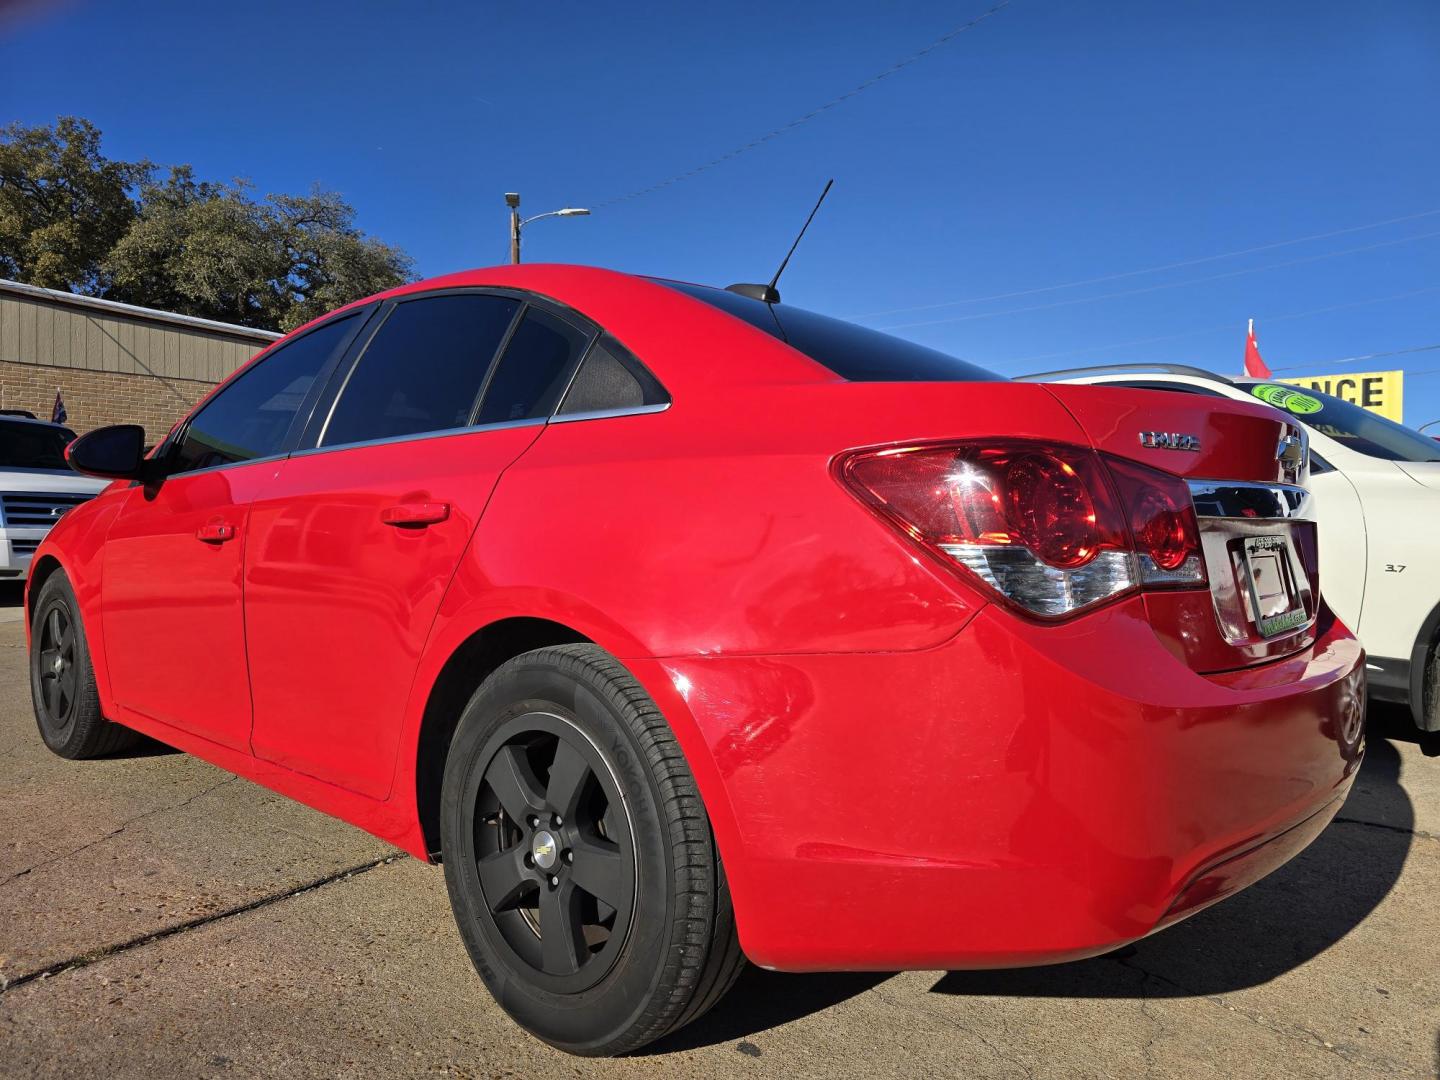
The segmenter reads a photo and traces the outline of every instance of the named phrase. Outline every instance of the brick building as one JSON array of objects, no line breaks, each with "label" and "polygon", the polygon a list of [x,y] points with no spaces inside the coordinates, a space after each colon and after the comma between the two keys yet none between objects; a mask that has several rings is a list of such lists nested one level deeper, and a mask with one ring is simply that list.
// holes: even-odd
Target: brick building
[{"label": "brick building", "polygon": [[249,328],[107,301],[0,279],[0,408],[29,410],[41,419],[50,419],[57,390],[62,396],[68,412],[68,425],[80,433],[110,423],[131,422],[144,424],[149,440],[156,441],[208,390],[279,335]]}]

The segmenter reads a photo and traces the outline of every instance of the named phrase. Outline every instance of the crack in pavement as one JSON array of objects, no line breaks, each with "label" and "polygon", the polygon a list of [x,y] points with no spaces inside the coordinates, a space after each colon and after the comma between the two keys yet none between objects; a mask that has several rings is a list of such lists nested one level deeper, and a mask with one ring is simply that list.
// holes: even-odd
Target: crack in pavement
[{"label": "crack in pavement", "polygon": [[1021,1070],[1029,1080],[1035,1080],[1035,1075],[1032,1069],[1017,1058],[1006,1054],[981,1032],[960,1022],[954,1018],[925,1007],[917,1002],[902,1002],[892,997],[880,986],[875,986],[868,992],[884,1003],[894,1008],[915,1013],[944,1024],[961,1033],[978,1040],[991,1054],[999,1062],[1006,1065],[1012,1065]]},{"label": "crack in pavement", "polygon": [[408,857],[403,851],[393,851],[387,855],[333,872],[295,887],[112,945],[102,947],[21,975],[9,980],[0,977],[0,996],[33,982],[66,972],[80,969],[101,961],[213,923],[258,910],[340,881],[344,881]]},{"label": "crack in pavement", "polygon": [[123,833],[128,827],[156,814],[182,809],[206,795],[239,779],[238,775],[229,775],[226,779],[210,786],[176,804],[158,807],[145,812],[123,822],[119,826],[102,836],[70,851],[32,865],[14,873],[4,881],[0,881],[0,889],[7,887],[19,879],[37,870],[47,868],[93,848]]},{"label": "crack in pavement", "polygon": [[1337,816],[1333,819],[1333,823],[1358,825],[1417,837],[1428,840],[1440,840],[1440,835],[1424,830],[1420,830],[1357,818]]},{"label": "crack in pavement", "polygon": [[1342,1047],[1326,1039],[1317,1032],[1298,1024],[1271,1021],[1255,1011],[1235,1005],[1222,996],[1198,992],[1169,977],[1149,970],[1132,962],[1130,957],[1112,956],[1108,959],[1149,979],[1172,987],[1194,1000],[1203,1000],[1278,1035],[1335,1055],[1348,1064],[1378,1069],[1385,1075],[1396,1075],[1398,1071],[1413,1076],[1422,1076],[1416,1070],[1388,1058],[1380,1057],[1358,1048]]}]

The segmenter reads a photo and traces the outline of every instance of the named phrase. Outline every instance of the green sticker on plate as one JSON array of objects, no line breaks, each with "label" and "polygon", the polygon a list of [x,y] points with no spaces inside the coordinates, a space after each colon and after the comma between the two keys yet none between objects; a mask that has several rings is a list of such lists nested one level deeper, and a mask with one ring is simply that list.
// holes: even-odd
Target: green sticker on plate
[{"label": "green sticker on plate", "polygon": [[1319,399],[1296,390],[1290,387],[1272,384],[1260,384],[1253,387],[1251,391],[1252,395],[1268,404],[1295,414],[1306,415],[1321,411],[1323,404]]}]

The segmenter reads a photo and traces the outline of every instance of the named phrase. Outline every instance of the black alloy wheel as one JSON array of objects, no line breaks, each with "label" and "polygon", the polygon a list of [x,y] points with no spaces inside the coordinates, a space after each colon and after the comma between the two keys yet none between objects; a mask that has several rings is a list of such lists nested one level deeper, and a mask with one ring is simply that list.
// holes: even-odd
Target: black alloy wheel
[{"label": "black alloy wheel", "polygon": [[39,628],[37,669],[40,682],[39,692],[52,730],[62,736],[73,726],[79,676],[76,661],[76,636],[73,616],[67,605],[57,603],[50,606]]},{"label": "black alloy wheel", "polygon": [[74,591],[64,571],[57,571],[48,576],[36,592],[30,626],[30,673],[32,700],[38,728],[46,745],[59,756],[74,759],[97,757],[121,751],[139,741],[138,733],[107,720],[102,714],[86,636]]},{"label": "black alloy wheel", "polygon": [[632,919],[635,887],[635,853],[632,831],[617,781],[598,749],[574,723],[555,713],[533,712],[514,717],[495,732],[482,755],[488,759],[477,794],[474,817],[476,868],[486,904],[514,958],[532,969],[536,983],[559,993],[573,993],[596,984],[616,962]]},{"label": "black alloy wheel", "polygon": [[629,1053],[702,1015],[725,993],[743,967],[729,891],[702,800],[673,732],[643,688],[619,661],[592,644],[569,644],[527,652],[501,665],[478,688],[458,721],[445,763],[440,812],[441,844],[447,885],[459,932],[482,979],[499,1004],[528,1031],[563,1050],[589,1056]]}]

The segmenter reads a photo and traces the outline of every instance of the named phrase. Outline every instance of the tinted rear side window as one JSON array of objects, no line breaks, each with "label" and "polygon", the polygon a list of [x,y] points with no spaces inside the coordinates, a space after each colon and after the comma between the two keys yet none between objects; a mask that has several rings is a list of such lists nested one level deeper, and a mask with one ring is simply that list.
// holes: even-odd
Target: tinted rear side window
[{"label": "tinted rear side window", "polygon": [[848,381],[873,382],[938,381],[1004,381],[1002,376],[937,350],[858,325],[782,304],[770,305],[726,290],[663,280],[663,284],[709,304],[772,335]]},{"label": "tinted rear side window", "polygon": [[358,314],[339,318],[277,348],[234,379],[195,414],[170,456],[170,472],[181,472],[269,456],[282,451],[292,422],[319,374],[356,327]]},{"label": "tinted rear side window", "polygon": [[654,376],[617,342],[607,337],[599,340],[591,347],[573,381],[558,412],[568,414],[640,408],[668,403],[669,397]]},{"label": "tinted rear side window", "polygon": [[321,438],[321,445],[332,446],[467,426],[488,369],[520,304],[514,299],[487,295],[458,293],[418,298],[398,304],[378,329],[347,378]]},{"label": "tinted rear side window", "polygon": [[511,339],[486,389],[478,423],[508,422],[549,416],[553,412],[581,354],[589,340],[589,335],[561,320],[532,307],[526,313]]}]

